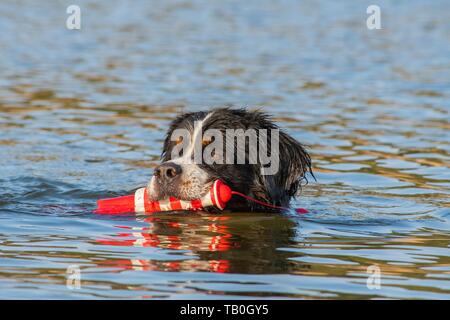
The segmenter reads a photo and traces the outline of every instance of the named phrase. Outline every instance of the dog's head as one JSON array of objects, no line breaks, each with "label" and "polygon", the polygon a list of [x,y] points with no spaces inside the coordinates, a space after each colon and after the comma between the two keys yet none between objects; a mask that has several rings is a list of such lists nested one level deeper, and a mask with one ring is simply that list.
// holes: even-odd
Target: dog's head
[{"label": "dog's head", "polygon": [[[154,169],[154,174],[149,184],[149,196],[151,200],[160,200],[171,196],[185,200],[199,199],[208,192],[215,179],[221,179],[233,189],[262,201],[278,205],[286,206],[295,194],[302,180],[308,171],[312,174],[310,157],[301,144],[278,128],[264,113],[242,109],[221,108],[206,112],[197,112],[182,114],[172,122],[165,138],[162,155],[162,163]],[[246,210],[261,209],[250,203],[233,199],[227,206],[232,209],[242,209]]]}]

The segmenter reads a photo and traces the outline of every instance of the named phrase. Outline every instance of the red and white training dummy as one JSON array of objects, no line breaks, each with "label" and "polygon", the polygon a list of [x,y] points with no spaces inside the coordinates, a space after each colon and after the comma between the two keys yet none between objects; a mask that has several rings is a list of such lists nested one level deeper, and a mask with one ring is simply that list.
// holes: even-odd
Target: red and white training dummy
[{"label": "red and white training dummy", "polygon": [[150,201],[148,197],[148,193],[146,188],[137,189],[134,195],[123,196],[115,198],[103,199],[97,201],[97,209],[94,213],[101,214],[113,214],[130,213],[132,212],[140,214],[165,211],[188,210],[201,210],[205,208],[213,206],[221,210],[225,209],[226,203],[232,198],[232,192],[230,188],[220,180],[216,180],[207,194],[200,199],[188,201],[182,200],[172,197],[164,200],[154,201]]},{"label": "red and white training dummy", "polygon": [[[233,195],[236,195],[264,206],[274,209],[288,210],[289,209],[260,201],[238,192],[234,191],[228,186],[220,180],[216,180],[211,187],[208,193],[201,198],[189,201],[181,200],[171,196],[167,199],[156,201],[149,200],[148,193],[146,188],[140,188],[132,195],[113,198],[103,199],[97,201],[97,208],[94,212],[98,214],[119,214],[130,213],[145,214],[157,212],[182,210],[189,211],[201,210],[210,207],[214,207],[220,210],[224,209],[228,201],[230,201]],[[305,208],[298,208],[294,210],[300,214],[309,213]]]}]

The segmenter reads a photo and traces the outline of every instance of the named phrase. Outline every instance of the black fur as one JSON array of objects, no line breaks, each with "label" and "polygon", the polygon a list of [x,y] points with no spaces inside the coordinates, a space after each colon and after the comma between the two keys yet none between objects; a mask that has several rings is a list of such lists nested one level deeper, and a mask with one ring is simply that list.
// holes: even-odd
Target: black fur
[{"label": "black fur", "polygon": [[[256,199],[279,206],[288,206],[291,198],[295,196],[304,180],[307,184],[306,174],[310,173],[314,178],[311,167],[311,158],[303,146],[288,134],[280,130],[279,140],[280,144],[279,148],[280,162],[279,171],[274,175],[265,176],[260,173],[261,164],[240,164],[215,164],[211,165],[203,164],[198,165],[201,169],[207,172],[210,180],[221,179],[233,189]],[[186,113],[179,116],[171,123],[165,139],[162,154],[162,162],[170,161],[171,153],[174,143],[171,139],[172,132],[178,128],[192,129],[195,120],[202,120],[208,114],[213,113],[203,124],[203,131],[210,129],[218,129],[223,132],[227,129],[280,129],[271,120],[267,114],[257,111],[249,111],[245,109],[220,108],[207,111]],[[273,211],[267,208],[238,197],[234,197],[227,205],[227,209],[239,211]],[[245,150],[249,150],[247,140]]]}]

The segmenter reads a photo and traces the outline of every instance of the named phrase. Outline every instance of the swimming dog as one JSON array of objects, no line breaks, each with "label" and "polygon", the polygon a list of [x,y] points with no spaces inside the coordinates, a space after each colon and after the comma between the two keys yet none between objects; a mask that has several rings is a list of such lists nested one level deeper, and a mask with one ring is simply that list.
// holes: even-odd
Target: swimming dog
[{"label": "swimming dog", "polygon": [[[286,207],[307,178],[308,173],[313,177],[311,158],[304,146],[278,127],[266,113],[244,109],[218,108],[213,110],[184,113],[176,117],[171,123],[165,138],[161,158],[161,164],[156,167],[147,188],[150,200],[160,200],[171,196],[184,200],[198,199],[207,193],[215,180],[220,179],[234,190],[266,203]],[[227,205],[227,209],[234,211],[272,211],[266,207],[241,198],[233,198]]]}]

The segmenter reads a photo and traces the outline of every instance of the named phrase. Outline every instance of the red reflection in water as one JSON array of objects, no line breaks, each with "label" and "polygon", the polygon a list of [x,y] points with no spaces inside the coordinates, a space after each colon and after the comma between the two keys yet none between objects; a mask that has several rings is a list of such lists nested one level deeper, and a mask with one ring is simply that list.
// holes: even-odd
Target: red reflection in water
[{"label": "red reflection in water", "polygon": [[229,260],[210,260],[206,261],[196,260],[174,261],[166,262],[138,259],[116,259],[114,260],[105,260],[97,264],[100,267],[112,267],[119,268],[124,270],[147,271],[193,271],[197,270],[208,271],[219,273],[224,273],[229,272]]},{"label": "red reflection in water", "polygon": [[[95,241],[102,245],[123,246],[146,247],[154,247],[177,250],[189,250],[195,253],[206,252],[225,252],[236,246],[231,240],[232,235],[228,231],[228,227],[219,223],[228,220],[228,217],[208,217],[200,224],[185,223],[172,221],[168,222],[153,217],[149,217],[144,220],[149,223],[148,227],[115,226],[118,228],[129,230],[131,232],[120,232],[115,235],[113,239],[100,239]],[[125,270],[131,270],[150,271],[154,270],[163,271],[193,271],[198,270],[222,273],[229,272],[230,266],[229,260],[191,260],[169,261],[162,261],[138,259],[116,259],[112,260],[105,260],[99,263],[99,267],[116,267]]]}]

